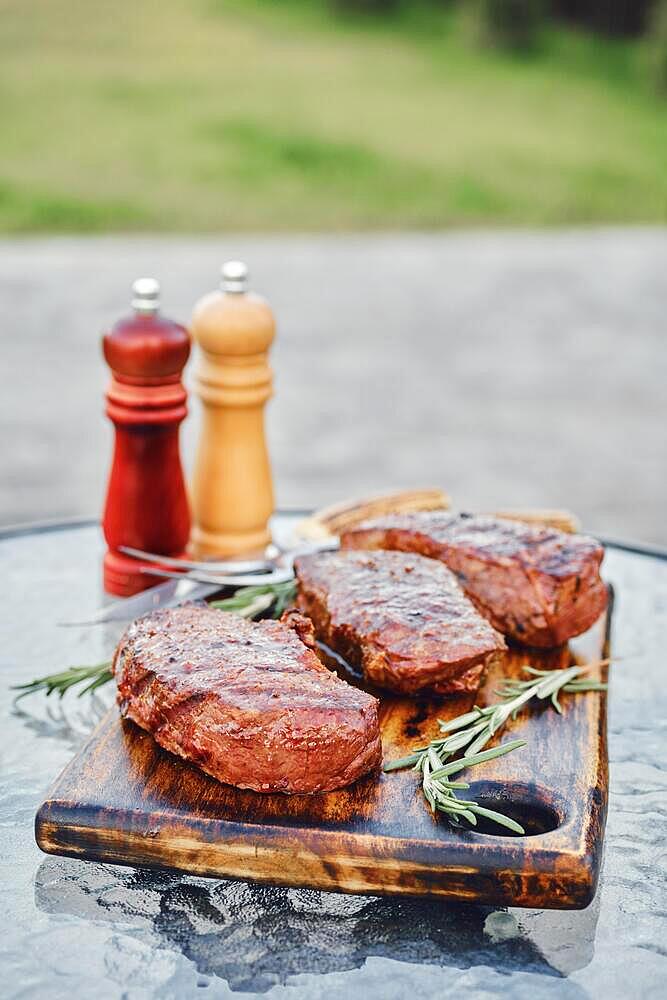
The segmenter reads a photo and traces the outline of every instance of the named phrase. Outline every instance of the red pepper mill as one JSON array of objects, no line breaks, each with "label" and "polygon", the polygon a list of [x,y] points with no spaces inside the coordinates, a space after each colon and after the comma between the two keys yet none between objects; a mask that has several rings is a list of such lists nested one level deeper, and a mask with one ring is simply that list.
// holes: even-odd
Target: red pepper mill
[{"label": "red pepper mill", "polygon": [[104,356],[113,374],[107,393],[107,414],[115,426],[115,445],[104,513],[103,526],[108,549],[104,559],[104,588],[112,594],[128,596],[154,585],[156,579],[140,572],[142,563],[119,552],[119,546],[124,545],[172,556],[182,554],[187,545],[190,527],[189,507],[179,453],[179,426],[186,414],[186,393],[180,377],[190,354],[190,338],[184,327],[159,315],[159,283],[150,277],[134,282],[132,305],[135,314],[120,320],[103,338]]}]

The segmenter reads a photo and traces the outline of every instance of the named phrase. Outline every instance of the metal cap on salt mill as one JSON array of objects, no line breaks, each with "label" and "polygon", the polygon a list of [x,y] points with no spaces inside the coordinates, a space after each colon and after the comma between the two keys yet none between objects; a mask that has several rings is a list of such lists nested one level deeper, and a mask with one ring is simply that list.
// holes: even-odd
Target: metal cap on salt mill
[{"label": "metal cap on salt mill", "polygon": [[104,587],[109,593],[128,596],[155,584],[155,579],[140,572],[142,563],[118,551],[121,544],[169,556],[182,555],[187,545],[190,527],[189,507],[179,453],[179,426],[186,414],[186,394],[180,376],[190,354],[190,337],[184,327],[159,314],[159,283],[153,278],[141,278],[132,285],[132,314],[116,323],[103,337],[103,352],[112,374],[107,393],[107,413],[115,427],[115,444],[102,525],[108,549],[104,559]]},{"label": "metal cap on salt mill", "polygon": [[195,307],[190,330],[201,351],[194,387],[203,404],[203,419],[195,466],[192,491],[193,513],[192,547],[197,555],[232,555],[264,549],[270,540],[268,522],[273,510],[273,493],[270,467],[264,432],[264,407],[272,392],[272,373],[268,363],[267,352],[274,338],[275,322],[271,309],[261,297],[248,291],[248,271],[243,262],[231,261],[223,265],[221,289],[204,296]]}]

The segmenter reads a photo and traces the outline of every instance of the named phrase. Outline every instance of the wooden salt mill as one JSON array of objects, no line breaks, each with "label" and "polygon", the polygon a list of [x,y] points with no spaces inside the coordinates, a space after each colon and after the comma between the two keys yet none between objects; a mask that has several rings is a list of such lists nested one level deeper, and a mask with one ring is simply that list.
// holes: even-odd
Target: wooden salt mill
[{"label": "wooden salt mill", "polygon": [[221,289],[204,296],[194,308],[191,331],[202,351],[195,379],[195,389],[203,403],[203,420],[195,466],[192,492],[193,506],[192,547],[196,555],[232,555],[263,550],[270,541],[268,522],[274,506],[271,474],[264,432],[264,407],[272,392],[272,374],[266,355],[275,333],[275,322],[271,309],[263,299],[247,290],[248,271],[244,263],[233,261],[223,265]]},{"label": "wooden salt mill", "polygon": [[128,596],[155,585],[155,578],[140,572],[142,563],[117,551],[123,545],[171,556],[182,555],[188,541],[190,526],[189,507],[179,453],[179,426],[186,414],[186,392],[181,381],[181,374],[190,352],[190,338],[184,327],[159,315],[159,283],[152,278],[143,278],[133,284],[133,315],[122,319],[103,337],[104,355],[113,375],[107,393],[107,413],[115,427],[115,445],[103,520],[104,533],[108,548],[104,561],[104,587],[109,593]]}]

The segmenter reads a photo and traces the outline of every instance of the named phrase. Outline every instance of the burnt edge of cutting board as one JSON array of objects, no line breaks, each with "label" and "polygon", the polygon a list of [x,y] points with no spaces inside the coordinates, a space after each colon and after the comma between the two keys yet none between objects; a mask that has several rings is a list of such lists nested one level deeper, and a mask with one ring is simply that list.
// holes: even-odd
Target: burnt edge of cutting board
[{"label": "burnt edge of cutting board", "polygon": [[[481,903],[546,908],[583,908],[594,898],[598,878],[607,808],[606,694],[600,691],[578,696],[563,696],[563,717],[547,706],[527,711],[503,731],[500,739],[526,737],[529,746],[467,773],[473,795],[522,821],[531,835],[520,837],[451,829],[444,819],[433,817],[419,789],[418,777],[412,770],[368,776],[345,790],[312,796],[263,795],[220,784],[191,765],[160,749],[150,736],[111,710],[54,784],[35,819],[36,842],[44,852],[97,861],[282,885],[378,895],[429,895]],[[457,715],[471,707],[472,699],[382,698],[381,721],[385,761],[400,756],[437,733],[437,717]],[[490,672],[476,701],[488,704],[501,675],[519,675],[522,663],[555,667],[608,655],[611,615],[611,605],[596,626],[566,649],[545,652],[511,649]]]}]

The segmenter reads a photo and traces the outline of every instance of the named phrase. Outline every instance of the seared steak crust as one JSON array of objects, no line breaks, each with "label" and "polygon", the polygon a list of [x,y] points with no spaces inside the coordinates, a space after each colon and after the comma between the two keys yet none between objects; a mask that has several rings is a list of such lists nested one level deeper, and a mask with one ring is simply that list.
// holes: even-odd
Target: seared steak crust
[{"label": "seared steak crust", "polygon": [[391,516],[366,522],[346,532],[341,539],[342,547],[350,549],[389,549],[416,552],[442,561],[455,573],[464,589],[479,611],[502,633],[523,644],[538,647],[555,647],[588,629],[606,608],[607,591],[598,571],[605,551],[594,539],[494,517],[456,515],[435,511]]},{"label": "seared steak crust", "polygon": [[376,699],[344,682],[322,665],[316,654],[303,643],[294,628],[277,621],[254,622],[204,606],[191,605],[152,613],[132,623],[119,644],[113,662],[121,713],[148,731],[163,748],[189,760],[220,781],[260,792],[312,793],[343,787],[381,764],[381,747]]},{"label": "seared steak crust", "polygon": [[455,577],[441,562],[400,552],[355,552],[349,551],[303,556],[294,561],[298,584],[297,606],[313,621],[317,637],[362,671],[374,683],[398,692],[411,694],[426,688],[445,693],[477,690],[484,667],[492,656],[504,648],[504,641],[478,613],[462,591]]}]

